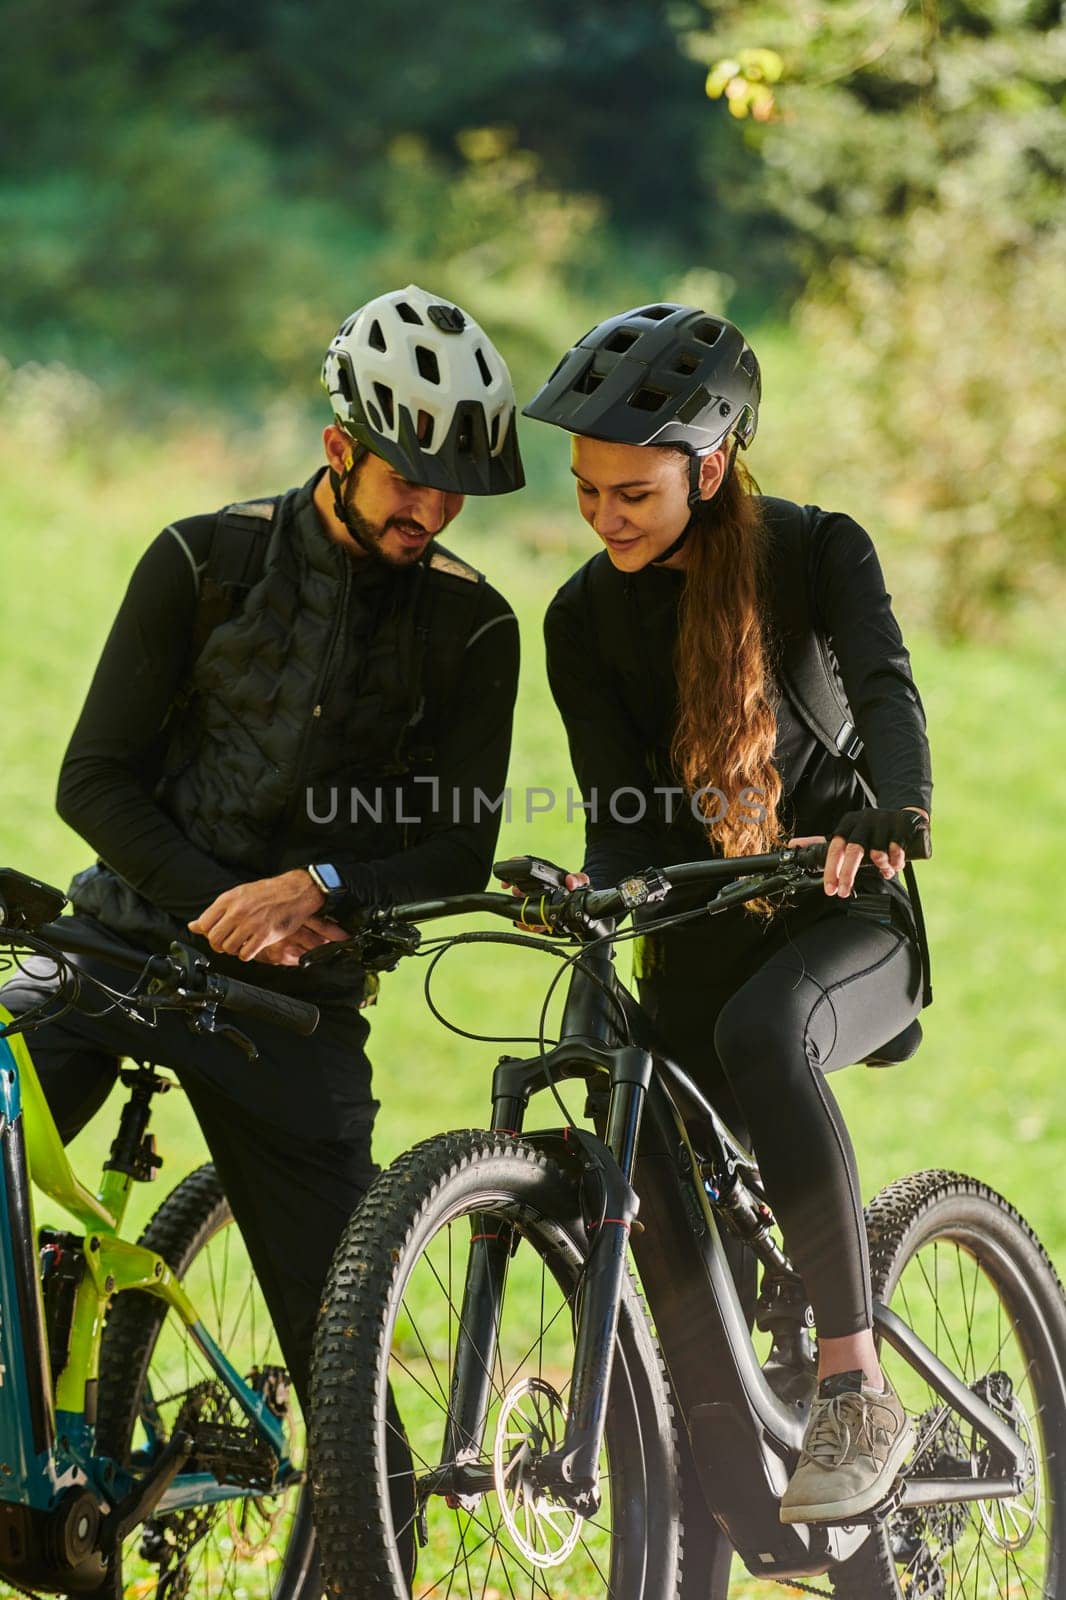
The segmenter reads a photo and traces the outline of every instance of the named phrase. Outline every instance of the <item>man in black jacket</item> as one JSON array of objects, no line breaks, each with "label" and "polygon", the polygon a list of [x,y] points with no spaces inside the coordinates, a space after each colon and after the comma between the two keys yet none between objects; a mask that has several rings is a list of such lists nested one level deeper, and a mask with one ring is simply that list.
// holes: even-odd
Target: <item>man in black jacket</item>
[{"label": "man in black jacket", "polygon": [[[33,1056],[64,1139],[71,1138],[102,1103],[126,1054],[175,1069],[196,1113],[270,1307],[288,1366],[305,1397],[316,1305],[338,1235],[374,1174],[370,1140],[376,1108],[366,1054],[368,978],[348,961],[299,967],[303,953],[343,937],[365,911],[380,905],[481,888],[490,869],[500,819],[491,803],[505,784],[518,665],[517,623],[507,603],[473,568],[435,543],[470,493],[503,494],[523,485],[509,373],[489,340],[465,313],[412,285],[369,302],[342,325],[322,369],[335,420],[324,432],[326,463],[301,489],[172,524],[139,561],[102,656],[60,774],[58,809],[100,858],[72,884],[75,912],[139,948],[165,949],[173,938],[209,948],[217,968],[317,1003],[323,1015],[310,1040],[241,1018],[260,1055],[253,1066],[226,1038],[194,1036],[179,1017],[165,1015],[152,1033],[115,1010],[71,1010],[31,1034]],[[8,985],[0,997],[17,1014],[40,1000],[56,982],[44,965]],[[120,973],[87,960],[87,969],[119,988],[129,984]]]}]

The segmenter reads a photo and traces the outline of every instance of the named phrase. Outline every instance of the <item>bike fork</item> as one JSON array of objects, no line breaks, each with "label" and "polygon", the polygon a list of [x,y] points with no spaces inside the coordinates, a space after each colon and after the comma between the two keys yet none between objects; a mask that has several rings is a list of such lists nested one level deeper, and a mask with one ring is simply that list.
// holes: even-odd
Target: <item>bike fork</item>
[{"label": "bike fork", "polygon": [[[562,1446],[539,1459],[537,1481],[582,1514],[593,1514],[599,1505],[598,1474],[630,1229],[640,1204],[630,1181],[652,1064],[649,1053],[632,1047],[613,1050],[592,1047],[589,1053],[610,1072],[611,1086],[606,1143],[578,1128],[567,1129],[567,1143],[581,1165],[582,1212],[590,1246],[577,1293],[576,1337],[570,1401]],[[442,1462],[456,1500],[488,1489],[483,1466],[483,1436],[491,1400],[507,1264],[517,1240],[516,1229],[490,1214],[478,1214],[473,1223]],[[529,1092],[543,1077],[544,1063],[514,1063],[494,1101],[493,1131],[513,1135],[520,1133]]]}]

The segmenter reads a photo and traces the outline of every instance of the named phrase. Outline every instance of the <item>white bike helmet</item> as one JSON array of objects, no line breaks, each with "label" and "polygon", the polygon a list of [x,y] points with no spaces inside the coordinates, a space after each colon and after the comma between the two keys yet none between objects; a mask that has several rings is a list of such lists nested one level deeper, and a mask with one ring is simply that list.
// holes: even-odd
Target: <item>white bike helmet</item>
[{"label": "white bike helmet", "polygon": [[330,398],[337,424],[364,451],[373,451],[411,481],[449,492],[490,495],[518,490],[525,482],[517,441],[514,392],[507,366],[481,328],[465,312],[411,284],[405,289],[381,295],[354,312],[342,325],[323,359],[322,380]]}]

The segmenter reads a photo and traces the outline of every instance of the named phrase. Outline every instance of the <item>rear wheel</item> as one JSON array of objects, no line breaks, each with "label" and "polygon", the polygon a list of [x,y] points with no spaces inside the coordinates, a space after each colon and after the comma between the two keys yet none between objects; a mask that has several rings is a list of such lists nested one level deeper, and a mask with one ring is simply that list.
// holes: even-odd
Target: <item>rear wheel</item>
[{"label": "rear wheel", "polygon": [[[321,1593],[308,1493],[301,1483],[273,1495],[248,1495],[154,1517],[130,1535],[113,1564],[103,1595],[112,1598],[150,1596],[165,1600],[202,1595],[221,1600],[319,1600]],[[239,1372],[265,1391],[270,1405],[286,1420],[290,1457],[298,1467],[303,1465],[304,1432],[298,1399],[288,1383],[271,1320],[213,1166],[204,1166],[185,1179],[167,1198],[145,1230],[141,1242],[162,1256],[181,1279],[206,1327]],[[196,1422],[245,1430],[244,1420],[177,1316],[153,1296],[128,1291],[113,1301],[101,1350],[98,1447],[136,1472],[179,1426],[195,1432]]]},{"label": "rear wheel", "polygon": [[[600,1473],[601,1507],[586,1520],[537,1486],[536,1462],[563,1439],[574,1350],[574,1309],[588,1248],[575,1186],[558,1166],[523,1142],[476,1132],[442,1135],[414,1148],[376,1181],[344,1234],[327,1286],[313,1369],[311,1438],[315,1499],[327,1593],[342,1600],[391,1600],[448,1595],[451,1600],[532,1595],[558,1600],[676,1600],[680,1525],[673,1428],[658,1356],[639,1300],[630,1285],[623,1296]],[[482,1487],[461,1496],[434,1488],[451,1412],[454,1369],[470,1244],[487,1229],[510,1242],[482,1439],[468,1459]]]},{"label": "rear wheel", "polygon": [[[835,1576],[835,1593],[855,1600],[1058,1600],[1066,1591],[1066,1303],[1056,1274],[1034,1233],[1006,1200],[984,1185],[952,1173],[932,1171],[902,1179],[881,1192],[866,1211],[875,1297],[895,1310],[947,1366],[1012,1426],[1031,1453],[1032,1469],[1014,1497],[898,1511]],[[904,1471],[905,1478],[979,1478],[994,1471],[982,1440],[908,1365],[884,1348],[884,1366],[916,1426],[917,1446]]]}]

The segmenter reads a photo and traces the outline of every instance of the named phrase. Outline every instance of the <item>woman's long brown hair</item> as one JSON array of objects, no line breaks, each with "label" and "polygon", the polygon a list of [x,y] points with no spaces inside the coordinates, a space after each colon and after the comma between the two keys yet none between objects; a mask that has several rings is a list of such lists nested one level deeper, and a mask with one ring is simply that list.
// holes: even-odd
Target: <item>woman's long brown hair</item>
[{"label": "woman's long brown hair", "polygon": [[[685,583],[680,604],[675,660],[679,710],[671,751],[674,769],[688,796],[712,785],[725,799],[712,792],[700,799],[708,837],[726,857],[780,848],[785,836],[777,816],[783,787],[773,761],[777,729],[775,688],[772,663],[773,643],[764,609],[765,536],[751,478],[738,460],[713,502],[697,511],[697,523],[686,545]],[[766,901],[754,901],[747,908],[764,916],[772,910]]]}]

